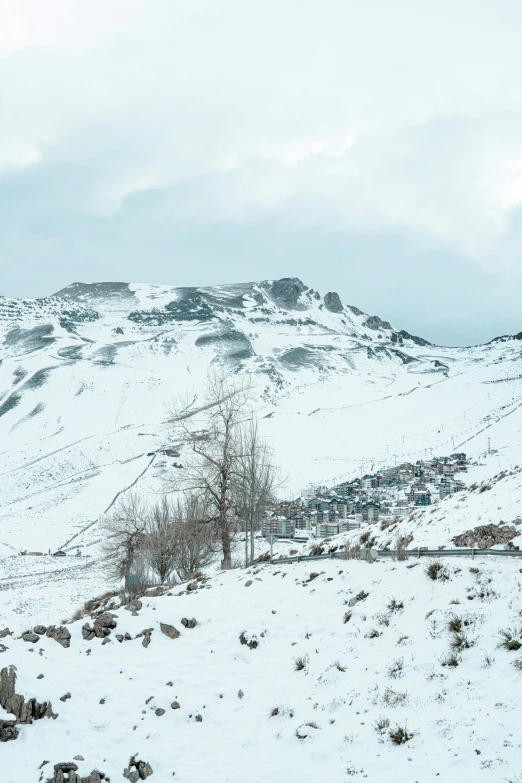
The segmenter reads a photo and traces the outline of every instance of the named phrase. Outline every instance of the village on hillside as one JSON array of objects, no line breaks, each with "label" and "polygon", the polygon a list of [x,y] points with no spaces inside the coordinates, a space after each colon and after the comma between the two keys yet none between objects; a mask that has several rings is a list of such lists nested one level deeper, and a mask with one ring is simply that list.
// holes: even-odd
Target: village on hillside
[{"label": "village on hillside", "polygon": [[448,496],[464,489],[466,484],[455,476],[468,471],[469,459],[465,453],[456,453],[446,457],[437,457],[427,461],[405,462],[393,467],[385,467],[372,474],[341,483],[331,488],[324,486],[314,488],[308,495],[294,500],[280,502],[262,524],[262,534],[265,538],[270,534],[279,538],[300,539],[328,537],[360,527],[365,524],[378,522],[381,518],[398,521],[409,515],[415,508],[431,506]]}]

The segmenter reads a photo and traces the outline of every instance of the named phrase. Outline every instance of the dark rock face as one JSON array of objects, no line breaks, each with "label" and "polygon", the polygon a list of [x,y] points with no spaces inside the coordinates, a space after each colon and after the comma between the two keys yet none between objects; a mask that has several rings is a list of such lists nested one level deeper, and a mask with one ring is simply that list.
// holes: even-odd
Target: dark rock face
[{"label": "dark rock face", "polygon": [[111,282],[89,283],[75,282],[56,293],[52,296],[67,299],[79,301],[87,299],[126,298],[134,298],[134,293],[129,288],[128,283],[118,282]]},{"label": "dark rock face", "polygon": [[270,291],[272,297],[276,300],[278,304],[290,309],[296,309],[300,294],[304,292],[308,288],[297,278],[283,278],[272,283]]},{"label": "dark rock face", "polygon": [[55,327],[51,324],[42,324],[28,330],[24,330],[16,327],[9,331],[5,337],[4,344],[8,347],[16,347],[18,353],[31,353],[46,348],[54,343],[55,339],[52,335]]},{"label": "dark rock face", "polygon": [[513,526],[507,525],[491,525],[477,526],[474,530],[469,530],[459,535],[455,536],[452,540],[456,547],[476,548],[480,549],[489,548],[495,545],[510,542],[519,535],[519,531]]},{"label": "dark rock face", "polygon": [[363,326],[373,330],[377,330],[392,329],[391,324],[374,315],[375,316],[370,316],[364,321]]},{"label": "dark rock face", "polygon": [[343,306],[339,296],[336,292],[328,292],[324,297],[324,304],[327,310],[336,313],[341,313],[343,310]]},{"label": "dark rock face", "polygon": [[15,726],[15,721],[10,721],[0,720],[0,742],[5,742],[9,741],[14,740],[18,737],[19,733]]},{"label": "dark rock face", "polygon": [[400,330],[399,334],[402,338],[410,340],[416,344],[420,346],[429,346],[433,344],[423,338],[413,335],[404,330]]},{"label": "dark rock face", "polygon": [[[26,701],[25,697],[15,693],[16,675],[15,667],[5,667],[0,672],[0,706],[8,712],[15,716],[15,722],[11,725],[20,724],[32,724],[34,720],[39,720],[45,717],[50,718],[58,717],[52,712],[52,706],[50,702],[38,703],[33,697]],[[11,736],[10,738],[14,739],[17,737]]]}]

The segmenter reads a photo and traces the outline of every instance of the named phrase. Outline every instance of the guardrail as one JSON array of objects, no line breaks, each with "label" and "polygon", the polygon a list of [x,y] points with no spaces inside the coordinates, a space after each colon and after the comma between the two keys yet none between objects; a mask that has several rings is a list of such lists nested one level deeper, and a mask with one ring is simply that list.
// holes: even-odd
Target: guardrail
[{"label": "guardrail", "polygon": [[[406,555],[407,559],[413,559],[423,557],[467,556],[473,558],[476,556],[492,555],[506,557],[522,557],[522,551],[516,550],[504,550],[467,548],[457,549],[429,550],[418,548],[420,549],[407,550]],[[295,563],[306,561],[310,561],[330,559],[344,559],[345,551],[336,551],[317,555],[302,555],[287,557],[274,558],[270,561],[272,564]],[[392,550],[375,550],[361,549],[360,558],[345,558],[349,559],[372,560],[377,558],[392,557],[396,557],[396,552]]]}]

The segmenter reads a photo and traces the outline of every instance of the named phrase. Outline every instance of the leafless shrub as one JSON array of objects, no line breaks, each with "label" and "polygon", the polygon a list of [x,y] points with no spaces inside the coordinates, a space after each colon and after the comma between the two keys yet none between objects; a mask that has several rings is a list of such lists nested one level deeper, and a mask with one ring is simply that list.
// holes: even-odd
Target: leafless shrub
[{"label": "leafless shrub", "polygon": [[270,717],[274,717],[280,714],[280,708],[277,706],[276,706],[270,711]]},{"label": "leafless shrub", "polygon": [[387,706],[392,707],[404,706],[408,700],[408,696],[407,692],[395,691],[388,687],[385,690],[383,697],[383,701]]},{"label": "leafless shrub", "polygon": [[404,658],[396,658],[391,661],[387,668],[387,676],[393,679],[397,679],[403,676],[404,672]]},{"label": "leafless shrub", "polygon": [[379,613],[375,615],[375,618],[379,624],[383,626],[388,627],[390,623],[390,619],[389,615],[383,613]]},{"label": "leafless shrub", "polygon": [[317,578],[319,575],[320,574],[316,572],[312,572],[309,576],[307,581],[310,582]]},{"label": "leafless shrub", "polygon": [[474,645],[474,641],[467,636],[464,632],[453,633],[450,642],[450,648],[457,652],[461,652],[465,649],[469,649]]},{"label": "leafless shrub", "polygon": [[381,634],[378,630],[374,629],[371,629],[366,636],[371,639],[380,637],[382,635]]},{"label": "leafless shrub", "polygon": [[461,659],[455,652],[450,652],[444,656],[440,660],[441,666],[449,668],[455,668],[459,666]]},{"label": "leafless shrub", "polygon": [[318,730],[320,729],[320,726],[314,721],[309,721],[304,724],[306,727]]},{"label": "leafless shrub", "polygon": [[390,725],[389,719],[381,715],[374,723],[374,728],[377,733],[382,736],[385,734]]},{"label": "leafless shrub", "polygon": [[404,635],[398,638],[397,645],[402,645],[403,643],[404,642],[409,639],[409,637],[408,635]]},{"label": "leafless shrub", "polygon": [[453,614],[448,621],[448,630],[451,632],[457,633],[462,631],[462,624],[463,626],[462,618],[455,614]]},{"label": "leafless shrub", "polygon": [[398,536],[395,543],[395,554],[397,561],[403,561],[407,560],[408,556],[407,547],[411,540],[411,537],[407,536]]},{"label": "leafless shrub", "polygon": [[482,660],[482,668],[489,668],[492,666],[495,661],[495,659],[492,654],[488,653],[487,651],[483,651]]},{"label": "leafless shrub", "polygon": [[449,571],[445,565],[439,560],[432,560],[427,563],[425,568],[425,572],[429,579],[436,581],[448,581],[450,577]]},{"label": "leafless shrub", "polygon": [[318,555],[323,554],[324,550],[324,546],[323,548],[320,544],[316,544],[311,547],[310,554],[314,556]]},{"label": "leafless shrub", "polygon": [[337,669],[338,671],[342,672],[346,672],[346,667],[342,666],[340,662],[338,660],[334,662],[333,667]]},{"label": "leafless shrub", "polygon": [[255,635],[248,636],[245,631],[242,631],[239,637],[240,642],[242,645],[246,645],[250,649],[255,649],[258,647],[259,643]]},{"label": "leafless shrub", "polygon": [[361,590],[355,597],[358,602],[364,601],[369,595],[369,593],[368,593],[363,590]]},{"label": "leafless shrub", "polygon": [[512,664],[518,671],[522,671],[522,658],[518,658],[512,662]]},{"label": "leafless shrub", "polygon": [[344,550],[341,555],[341,560],[360,560],[360,548],[358,545],[354,545],[350,546],[346,545]]},{"label": "leafless shrub", "polygon": [[401,601],[399,601],[394,598],[392,598],[389,602],[387,607],[390,612],[398,612],[403,610],[404,608],[404,603]]},{"label": "leafless shrub", "polygon": [[295,658],[293,662],[295,671],[302,671],[307,669],[309,660],[308,654],[304,656],[299,656]]}]

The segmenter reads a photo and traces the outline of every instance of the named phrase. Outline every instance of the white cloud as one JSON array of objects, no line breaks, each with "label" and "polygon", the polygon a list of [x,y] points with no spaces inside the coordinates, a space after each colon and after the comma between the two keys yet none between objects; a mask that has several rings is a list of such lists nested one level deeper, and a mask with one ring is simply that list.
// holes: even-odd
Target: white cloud
[{"label": "white cloud", "polygon": [[[78,194],[78,208],[112,215],[129,195],[151,186],[165,188],[192,181],[191,199],[172,210],[171,219],[241,219],[253,211],[279,212],[294,221],[290,204],[296,197],[317,205],[315,219],[332,228],[397,226],[434,235],[486,265],[499,266],[494,245],[508,230],[513,212],[522,202],[522,108],[521,104],[522,50],[519,41],[522,6],[509,0],[491,4],[465,0],[444,0],[428,4],[412,0],[266,0],[262,3],[252,0],[76,0],[0,0],[0,92],[1,96],[0,162],[26,167],[31,164],[95,166],[86,194]],[[522,267],[517,254],[504,247],[504,270],[514,272]]]}]

